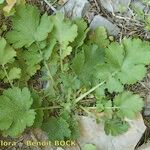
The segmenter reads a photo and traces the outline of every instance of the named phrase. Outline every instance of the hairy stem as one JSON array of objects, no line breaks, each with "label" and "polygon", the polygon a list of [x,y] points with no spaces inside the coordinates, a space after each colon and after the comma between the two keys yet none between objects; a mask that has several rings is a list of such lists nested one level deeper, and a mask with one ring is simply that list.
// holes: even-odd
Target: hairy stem
[{"label": "hairy stem", "polygon": [[95,118],[95,115],[92,113],[86,108],[82,106],[78,106],[90,116],[94,118]]},{"label": "hairy stem", "polygon": [[[104,80],[104,81],[98,84],[92,88],[88,91],[77,98],[75,100],[75,104],[82,100],[84,98],[91,93],[101,86],[105,84],[106,80]],[[111,77],[114,76],[117,72],[118,71],[115,72],[110,75]],[[109,77],[108,76],[108,78],[109,78]]]},{"label": "hairy stem", "polygon": [[106,82],[104,81],[100,83],[99,84],[92,88],[88,91],[80,96],[75,100],[75,103],[77,103],[91,93],[101,86]]},{"label": "hairy stem", "polygon": [[63,72],[63,66],[62,53],[62,49],[60,47],[60,63],[62,74]]},{"label": "hairy stem", "polygon": [[55,12],[56,12],[56,10],[48,0],[44,0],[45,3]]},{"label": "hairy stem", "polygon": [[51,74],[51,72],[49,68],[47,63],[43,57],[43,56],[42,52],[38,43],[35,44],[39,47],[38,48],[39,52],[43,59],[43,62],[46,69],[49,77],[51,81],[53,86],[56,87],[55,84],[54,80]]},{"label": "hairy stem", "polygon": [[8,81],[12,88],[14,87],[12,82],[9,78],[9,76],[6,69],[5,65],[2,65],[3,70]]}]

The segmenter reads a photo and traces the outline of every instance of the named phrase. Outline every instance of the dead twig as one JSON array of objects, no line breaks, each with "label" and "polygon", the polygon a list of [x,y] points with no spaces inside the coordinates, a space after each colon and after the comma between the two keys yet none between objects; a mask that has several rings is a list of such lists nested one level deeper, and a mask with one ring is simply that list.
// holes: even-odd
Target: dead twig
[{"label": "dead twig", "polygon": [[94,2],[99,13],[100,13],[100,8],[98,3],[97,0],[94,0]]},{"label": "dead twig", "polygon": [[143,82],[139,82],[140,84],[150,92],[150,88],[146,86]]},{"label": "dead twig", "polygon": [[43,0],[51,9],[52,10],[55,12],[56,12],[56,10],[52,5],[51,3],[46,0]]}]

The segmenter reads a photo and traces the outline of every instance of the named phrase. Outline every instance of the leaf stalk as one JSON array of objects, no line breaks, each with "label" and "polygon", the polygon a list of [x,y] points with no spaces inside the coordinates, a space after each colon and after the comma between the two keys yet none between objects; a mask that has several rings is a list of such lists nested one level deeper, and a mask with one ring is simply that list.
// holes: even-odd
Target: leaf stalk
[{"label": "leaf stalk", "polygon": [[9,76],[6,69],[5,65],[2,65],[3,70],[8,81],[12,88],[14,87],[12,82],[9,78]]}]

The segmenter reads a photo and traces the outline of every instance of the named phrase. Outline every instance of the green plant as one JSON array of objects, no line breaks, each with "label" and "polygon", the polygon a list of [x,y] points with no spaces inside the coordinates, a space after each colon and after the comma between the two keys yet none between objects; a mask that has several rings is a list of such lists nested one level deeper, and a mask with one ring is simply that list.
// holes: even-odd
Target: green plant
[{"label": "green plant", "polygon": [[150,31],[150,16],[146,18],[146,25],[145,29],[149,31]]},{"label": "green plant", "polygon": [[[7,85],[1,90],[0,103],[0,129],[3,134],[15,137],[19,136],[27,127],[40,127],[48,133],[49,139],[56,140],[77,139],[79,135],[78,118],[78,112],[82,110],[105,124],[105,130],[107,134],[117,135],[127,131],[130,125],[125,120],[125,118],[135,118],[138,113],[142,110],[143,104],[143,100],[137,95],[125,90],[124,85],[129,84],[133,84],[143,79],[146,75],[147,70],[145,66],[150,64],[150,43],[139,39],[123,39],[121,43],[111,42],[107,39],[107,34],[104,28],[100,27],[95,30],[89,30],[88,26],[83,20],[79,19],[72,21],[66,18],[62,15],[58,13],[52,17],[45,14],[41,15],[39,11],[36,7],[28,5],[20,5],[16,7],[16,12],[12,18],[12,29],[0,38],[0,79]],[[34,87],[32,83],[36,80],[43,83],[44,87]],[[102,113],[102,117],[98,117],[97,113]],[[86,101],[92,100],[90,104]]]},{"label": "green plant", "polygon": [[[150,31],[150,14],[148,13],[147,15],[144,10],[145,9],[140,8],[137,4],[137,7],[136,5],[132,5],[132,9],[134,10],[135,16],[136,18],[144,23],[144,29],[148,31]],[[143,0],[143,3],[147,5],[147,8],[150,4],[150,1],[149,0],[147,1],[148,0]]]},{"label": "green plant", "polygon": [[2,7],[4,14],[7,16],[14,14],[15,10],[14,8],[16,4],[18,5],[22,3],[22,4],[25,3],[25,0],[0,0],[0,9]]},{"label": "green plant", "polygon": [[148,0],[142,0],[142,2],[146,4],[148,7],[150,5],[150,1]]},{"label": "green plant", "polygon": [[96,150],[96,146],[92,144],[86,144],[83,148],[82,150]]}]

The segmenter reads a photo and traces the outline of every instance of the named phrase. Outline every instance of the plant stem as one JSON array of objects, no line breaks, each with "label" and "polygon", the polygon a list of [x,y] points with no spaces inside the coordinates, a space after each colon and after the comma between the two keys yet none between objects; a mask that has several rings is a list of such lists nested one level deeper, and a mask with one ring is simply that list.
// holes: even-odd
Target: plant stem
[{"label": "plant stem", "polygon": [[48,107],[44,107],[32,109],[35,110],[44,110],[57,109],[62,108],[59,106],[52,106]]},{"label": "plant stem", "polygon": [[44,59],[44,65],[48,73],[48,75],[50,78],[52,82],[52,84],[54,84],[54,80],[52,76],[49,68],[48,65]]},{"label": "plant stem", "polygon": [[60,60],[61,70],[63,74],[63,64],[62,55],[62,51],[60,47]]},{"label": "plant stem", "polygon": [[91,93],[101,86],[106,82],[104,81],[100,83],[85,93],[78,97],[75,101],[75,103],[77,103]]},{"label": "plant stem", "polygon": [[[105,84],[106,80],[104,80],[104,81],[98,84],[94,87],[92,88],[88,91],[77,98],[75,100],[75,105],[77,103],[91,93],[104,84]],[[115,75],[118,71],[115,72],[110,75],[111,77]],[[108,78],[109,78],[109,77],[108,76]]]},{"label": "plant stem", "polygon": [[55,83],[50,71],[50,70],[47,63],[43,57],[43,56],[42,52],[38,43],[35,44],[39,47],[38,48],[39,52],[43,59],[44,65],[47,71],[49,77],[52,82],[52,85],[55,86]]},{"label": "plant stem", "polygon": [[[110,107],[104,107],[107,109],[120,109],[120,107],[114,106]],[[86,107],[89,109],[96,109],[96,107]]]},{"label": "plant stem", "polygon": [[94,118],[95,118],[95,115],[90,112],[89,110],[82,106],[78,106],[90,116]]},{"label": "plant stem", "polygon": [[5,65],[2,65],[2,67],[7,79],[8,79],[8,81],[12,88],[14,87],[12,82],[9,78],[9,76],[5,67]]}]

